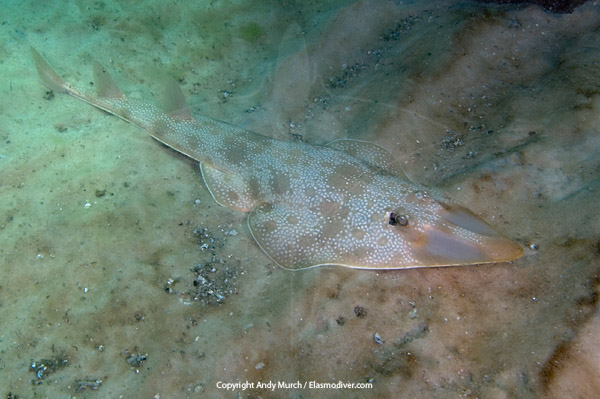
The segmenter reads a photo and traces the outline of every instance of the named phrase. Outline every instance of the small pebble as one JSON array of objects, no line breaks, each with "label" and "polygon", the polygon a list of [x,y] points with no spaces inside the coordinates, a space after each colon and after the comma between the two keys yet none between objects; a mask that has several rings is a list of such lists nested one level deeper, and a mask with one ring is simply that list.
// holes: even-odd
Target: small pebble
[{"label": "small pebble", "polygon": [[411,319],[415,319],[417,316],[418,311],[417,310],[416,308],[415,308],[411,310],[409,314],[409,318]]}]

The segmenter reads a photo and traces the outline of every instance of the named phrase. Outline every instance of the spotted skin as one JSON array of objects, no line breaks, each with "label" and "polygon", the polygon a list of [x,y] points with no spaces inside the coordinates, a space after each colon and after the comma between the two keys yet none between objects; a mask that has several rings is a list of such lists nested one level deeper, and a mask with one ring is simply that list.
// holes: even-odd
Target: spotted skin
[{"label": "spotted skin", "polygon": [[199,162],[205,184],[217,203],[242,212],[249,212],[248,225],[252,236],[263,251],[276,263],[287,269],[301,269],[325,265],[337,265],[367,269],[399,269],[417,267],[462,265],[509,261],[522,256],[522,248],[497,232],[472,213],[437,190],[426,188],[410,181],[389,153],[375,144],[353,140],[337,140],[326,146],[315,146],[300,142],[286,142],[264,136],[209,118],[192,114],[178,86],[172,82],[166,89],[166,107],[162,109],[150,104],[127,98],[100,64],[94,63],[96,94],[85,93],[64,81],[38,52],[32,49],[38,72],[43,82],[56,92],[65,92],[90,104],[138,125],[159,141]]}]

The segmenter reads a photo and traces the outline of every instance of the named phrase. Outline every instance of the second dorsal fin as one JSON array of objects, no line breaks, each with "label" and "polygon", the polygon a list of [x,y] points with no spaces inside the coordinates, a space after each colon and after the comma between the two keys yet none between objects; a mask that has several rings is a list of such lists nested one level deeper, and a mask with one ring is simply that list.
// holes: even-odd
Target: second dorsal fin
[{"label": "second dorsal fin", "polygon": [[96,92],[99,98],[121,99],[125,99],[126,97],[103,65],[96,61],[93,61],[93,67],[94,83],[96,87]]}]

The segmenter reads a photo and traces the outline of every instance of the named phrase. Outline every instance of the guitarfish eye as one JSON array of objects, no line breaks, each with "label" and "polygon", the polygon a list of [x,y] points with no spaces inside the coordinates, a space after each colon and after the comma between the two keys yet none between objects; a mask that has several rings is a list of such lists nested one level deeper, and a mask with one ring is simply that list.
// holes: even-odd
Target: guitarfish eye
[{"label": "guitarfish eye", "polygon": [[389,224],[393,226],[398,225],[404,227],[408,226],[409,222],[409,219],[407,215],[401,214],[397,214],[393,212],[391,212],[389,218]]}]

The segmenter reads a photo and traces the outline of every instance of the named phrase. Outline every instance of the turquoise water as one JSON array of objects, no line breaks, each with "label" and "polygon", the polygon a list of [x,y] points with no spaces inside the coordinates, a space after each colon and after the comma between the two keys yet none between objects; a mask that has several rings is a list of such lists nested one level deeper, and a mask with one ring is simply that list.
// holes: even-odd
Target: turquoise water
[{"label": "turquoise water", "polygon": [[[58,2],[7,2],[0,18],[0,91],[0,394],[4,396],[62,398],[330,397],[485,398],[592,397],[598,394],[600,321],[597,308],[600,269],[599,170],[600,8],[591,1],[568,14],[553,14],[535,5],[495,5],[465,2],[228,2]],[[246,224],[246,215],[217,205],[203,185],[197,165],[151,139],[144,131],[72,98],[48,91],[38,79],[28,47],[34,45],[70,83],[90,88],[92,60],[103,63],[130,97],[159,102],[164,76],[177,78],[194,111],[279,139],[321,144],[343,137],[372,141],[388,149],[415,181],[444,189],[527,250],[517,261],[494,265],[381,272],[329,267],[291,273],[278,267],[254,244]],[[339,382],[369,384],[357,387],[319,385]]]}]

